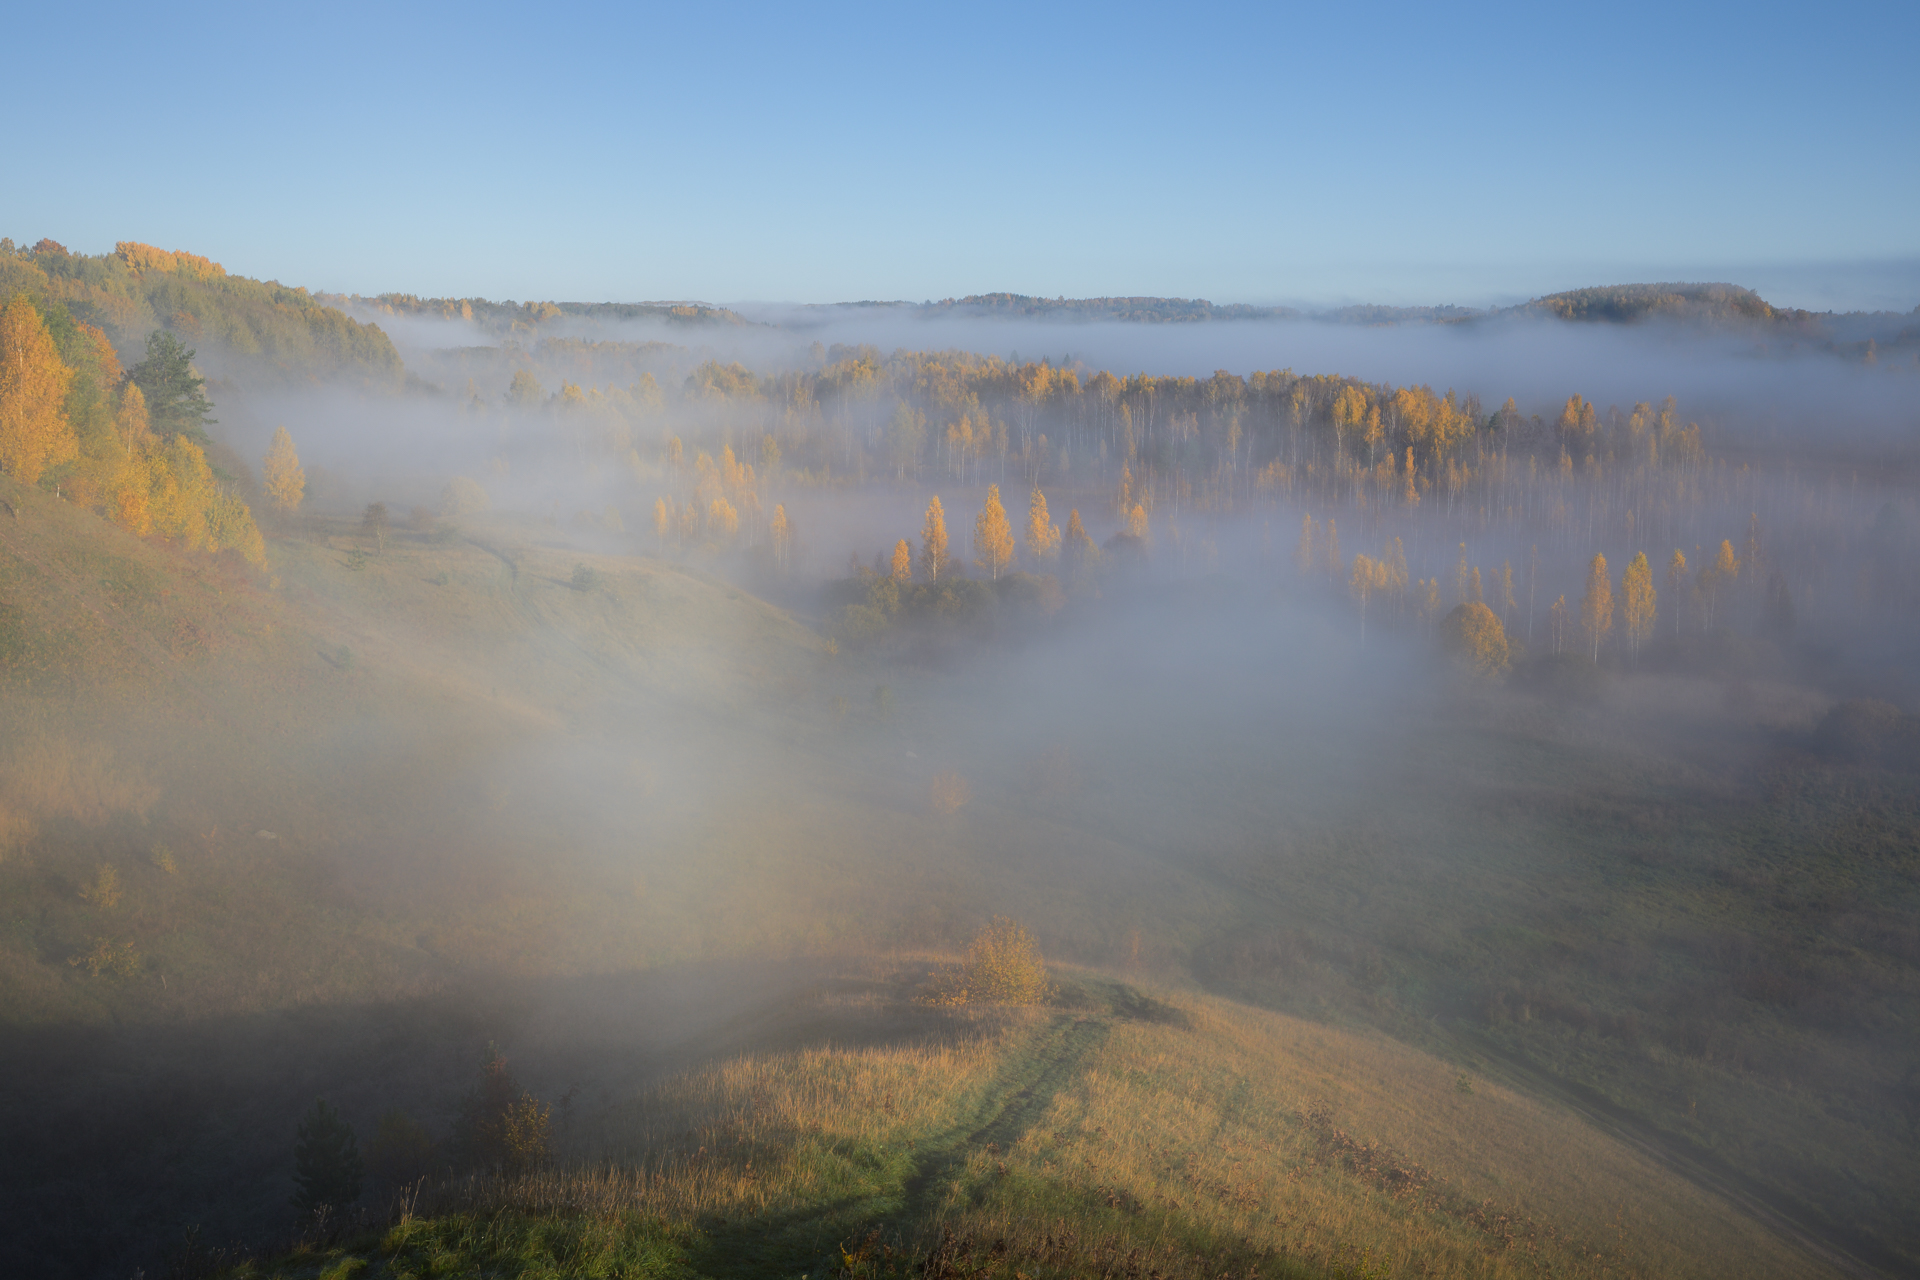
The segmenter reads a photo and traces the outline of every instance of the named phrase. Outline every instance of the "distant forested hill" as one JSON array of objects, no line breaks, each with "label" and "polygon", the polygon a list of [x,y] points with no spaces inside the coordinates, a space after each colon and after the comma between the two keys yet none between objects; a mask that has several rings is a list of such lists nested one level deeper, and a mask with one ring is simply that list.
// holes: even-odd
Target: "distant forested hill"
[{"label": "distant forested hill", "polygon": [[1515,310],[1567,320],[1629,323],[1656,317],[1687,320],[1768,322],[1789,317],[1791,313],[1777,310],[1750,289],[1726,283],[1650,283],[1584,288],[1540,297]]},{"label": "distant forested hill", "polygon": [[75,254],[45,238],[29,249],[0,239],[0,301],[23,292],[37,302],[61,303],[76,320],[102,328],[128,363],[138,358],[149,332],[167,328],[200,352],[201,361],[222,379],[257,384],[345,381],[380,390],[400,387],[405,375],[399,353],[378,325],[360,323],[305,290],[228,274],[219,263],[191,254],[122,241],[110,255]]},{"label": "distant forested hill", "polygon": [[1105,297],[1077,299],[1035,297],[1008,293],[992,293],[923,304],[918,310],[923,314],[989,315],[1010,317],[1158,323],[1186,323],[1218,320],[1293,318],[1301,313],[1286,307],[1262,307],[1239,304],[1217,305],[1203,299],[1144,297]]},{"label": "distant forested hill", "polygon": [[647,320],[678,328],[743,327],[753,323],[732,310],[699,303],[644,302],[640,303],[523,302],[496,302],[481,298],[423,298],[408,294],[391,293],[374,296],[319,294],[319,300],[344,309],[403,317],[435,318],[473,322],[486,333],[502,337],[534,335],[543,325],[570,318],[602,324]]}]

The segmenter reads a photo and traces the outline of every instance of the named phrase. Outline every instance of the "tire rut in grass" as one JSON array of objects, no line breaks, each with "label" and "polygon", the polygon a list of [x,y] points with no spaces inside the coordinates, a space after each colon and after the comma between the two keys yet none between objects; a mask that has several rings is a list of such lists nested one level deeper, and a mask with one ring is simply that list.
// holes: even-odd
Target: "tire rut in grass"
[{"label": "tire rut in grass", "polygon": [[1664,1131],[1646,1117],[1616,1103],[1598,1091],[1542,1067],[1463,1024],[1455,1024],[1453,1036],[1485,1057],[1482,1072],[1519,1091],[1551,1099],[1588,1123],[1730,1205],[1804,1253],[1857,1280],[1900,1274],[1904,1262],[1867,1235],[1825,1223],[1806,1205],[1748,1175],[1682,1137]]},{"label": "tire rut in grass", "polygon": [[1007,1147],[1028,1132],[1111,1033],[1111,1019],[1089,1014],[1060,1014],[1006,1064],[975,1114],[930,1146],[922,1146],[897,1194],[805,1206],[747,1223],[717,1224],[691,1258],[698,1274],[714,1276],[793,1275],[831,1265],[831,1247],[836,1240],[855,1238],[876,1227],[890,1235],[909,1238],[938,1208],[970,1155],[992,1142]]},{"label": "tire rut in grass", "polygon": [[971,1132],[920,1157],[904,1188],[904,1202],[895,1224],[907,1228],[931,1215],[943,1190],[972,1154],[990,1143],[1006,1149],[1015,1143],[1045,1114],[1056,1094],[1078,1073],[1084,1059],[1104,1043],[1112,1029],[1106,1019],[1061,1016],[1050,1025],[1045,1042],[996,1083]]}]

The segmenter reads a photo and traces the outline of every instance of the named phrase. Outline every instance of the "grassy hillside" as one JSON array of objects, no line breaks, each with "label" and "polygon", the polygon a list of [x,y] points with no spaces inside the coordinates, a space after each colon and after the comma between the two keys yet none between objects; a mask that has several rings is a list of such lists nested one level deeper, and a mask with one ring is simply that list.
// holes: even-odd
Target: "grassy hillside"
[{"label": "grassy hillside", "polygon": [[878,964],[822,982],[802,1000],[781,1040],[698,1067],[571,1122],[567,1165],[511,1183],[480,1181],[439,1186],[389,1228],[322,1242],[246,1271],[253,1276],[398,1275],[423,1273],[697,1275],[1189,1276],[1816,1275],[1822,1269],[1641,1154],[1598,1135],[1566,1114],[1371,1034],[1347,1032],[1202,997],[1150,994],[1101,974],[1069,971],[1052,1008],[938,1011],[911,1003],[915,964]]},{"label": "grassy hillside", "polygon": [[[863,1046],[782,1066],[830,1090],[878,1043],[980,1040],[985,1024],[917,1010],[890,969],[815,1019],[797,992],[845,979],[846,957],[957,947],[995,911],[1030,920],[1052,953],[1159,989],[1178,1018],[1088,975],[1066,1006],[1001,1022],[972,1072],[939,1077],[940,1107],[855,1159],[791,1154],[809,1127],[779,1108],[738,1114],[796,1180],[770,1200],[666,1200],[597,1233],[694,1264],[752,1245],[786,1268],[878,1226],[896,1248],[1007,1238],[1030,1276],[1048,1246],[1012,1232],[1011,1216],[1073,1222],[1074,1247],[1312,1256],[1315,1266],[1481,1269],[1490,1231],[1574,1265],[1585,1248],[1661,1273],[1699,1224],[1756,1219],[1895,1268],[1911,1247],[1899,1189],[1912,1174],[1897,1028],[1912,1006],[1913,780],[1894,762],[1819,754],[1823,699],[1781,683],[1728,691],[1683,673],[1642,672],[1578,697],[1390,683],[1351,655],[1285,670],[1266,655],[1338,653],[1316,618],[1232,589],[1115,600],[1090,625],[971,652],[907,647],[897,663],[842,654],[788,615],[690,567],[639,556],[616,536],[498,518],[373,532],[322,516],[276,532],[264,570],[157,550],[56,499],[0,482],[0,596],[4,611],[0,1063],[21,1086],[0,1107],[18,1226],[6,1262],[54,1258],[73,1274],[145,1267],[198,1223],[203,1243],[258,1239],[287,1229],[291,1125],[316,1093],[332,1096],[365,1139],[397,1107],[441,1137],[485,1043],[500,1042],[541,1098],[567,1100],[563,1154],[618,1181],[680,1142],[624,1104],[668,1076],[754,1050]],[[541,1227],[542,1201],[496,1188],[445,1201],[419,1239],[452,1249],[582,1248],[590,1218]],[[1123,1159],[1082,1136],[1114,1113],[1147,1125]],[[1749,1227],[1729,1226],[1690,1266],[1760,1255]],[[945,772],[969,779],[972,802],[941,813],[928,789]],[[880,1142],[843,1115],[824,1130]]]}]

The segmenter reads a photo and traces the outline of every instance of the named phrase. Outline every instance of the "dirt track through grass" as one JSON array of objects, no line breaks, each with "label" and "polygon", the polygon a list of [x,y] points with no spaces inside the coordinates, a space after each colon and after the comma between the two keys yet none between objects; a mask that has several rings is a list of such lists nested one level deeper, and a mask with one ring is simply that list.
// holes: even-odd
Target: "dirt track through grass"
[{"label": "dirt track through grass", "polygon": [[1112,1029],[1107,1019],[1062,1014],[1052,1021],[1029,1051],[1011,1062],[976,1119],[981,1122],[969,1133],[924,1155],[906,1186],[905,1202],[896,1224],[905,1229],[932,1216],[944,1194],[950,1194],[955,1172],[964,1166],[970,1155],[992,1143],[1003,1149],[1012,1146],[1045,1114],[1056,1094],[1078,1074],[1086,1058],[1105,1042]]},{"label": "dirt track through grass", "polygon": [[[787,1276],[833,1263],[822,1251],[875,1230],[904,1244],[917,1238],[954,1193],[961,1172],[972,1155],[994,1143],[1003,1149],[1018,1141],[1048,1111],[1057,1093],[1069,1086],[1113,1031],[1111,1017],[1085,1011],[1055,1015],[1006,1063],[974,1114],[947,1134],[918,1146],[906,1177],[895,1190],[876,1196],[814,1204],[791,1212],[760,1217],[750,1223],[716,1223],[691,1258],[702,1274]],[[1127,997],[1124,988],[1115,988],[1119,999]]]},{"label": "dirt track through grass", "polygon": [[[1810,1221],[1804,1209],[1684,1139],[1667,1133],[1596,1091],[1558,1076],[1505,1049],[1461,1022],[1451,1029],[1457,1039],[1487,1059],[1480,1070],[1514,1088],[1543,1097],[1567,1108],[1595,1129],[1640,1152],[1728,1204],[1810,1256],[1858,1280],[1898,1274],[1899,1260],[1886,1256],[1871,1241],[1833,1225]],[[1877,1262],[1864,1261],[1861,1255],[1876,1258]]]}]

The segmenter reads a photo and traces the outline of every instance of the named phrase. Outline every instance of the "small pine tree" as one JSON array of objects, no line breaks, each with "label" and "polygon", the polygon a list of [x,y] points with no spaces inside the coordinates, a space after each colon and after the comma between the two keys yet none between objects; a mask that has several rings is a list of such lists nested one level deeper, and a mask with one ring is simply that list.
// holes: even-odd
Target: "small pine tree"
[{"label": "small pine tree", "polygon": [[363,1186],[364,1168],[353,1131],[324,1100],[319,1098],[297,1127],[294,1154],[296,1191],[291,1204],[305,1216],[325,1206],[340,1210],[358,1200]]}]

